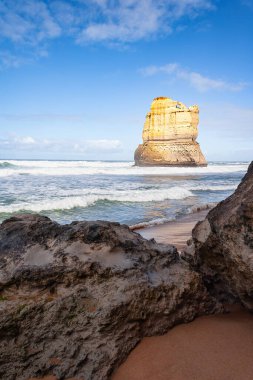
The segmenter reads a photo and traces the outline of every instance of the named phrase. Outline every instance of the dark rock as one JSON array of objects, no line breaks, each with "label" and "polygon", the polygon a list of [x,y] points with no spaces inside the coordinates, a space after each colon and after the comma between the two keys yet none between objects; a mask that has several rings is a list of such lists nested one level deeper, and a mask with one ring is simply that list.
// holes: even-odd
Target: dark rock
[{"label": "dark rock", "polygon": [[239,301],[250,310],[253,310],[253,161],[248,169],[247,173],[234,193],[211,210],[204,221],[197,224],[193,230],[192,236],[193,238],[186,251],[185,258],[193,264],[195,264],[195,268],[203,274],[203,278],[206,285],[210,292],[221,301],[225,301],[234,302]]},{"label": "dark rock", "polygon": [[180,259],[174,246],[159,245],[154,241],[147,241],[138,234],[130,231],[128,227],[120,224],[100,221],[94,222],[74,222],[69,225],[60,225],[43,216],[35,215],[20,215],[4,221],[0,227],[0,378],[7,380],[26,380],[34,377],[53,376],[57,379],[65,379],[72,378],[90,380],[107,380],[112,372],[125,358],[142,337],[164,333],[175,324],[192,320],[195,316],[220,310],[219,305],[206,291],[199,274],[189,269],[189,265]]}]

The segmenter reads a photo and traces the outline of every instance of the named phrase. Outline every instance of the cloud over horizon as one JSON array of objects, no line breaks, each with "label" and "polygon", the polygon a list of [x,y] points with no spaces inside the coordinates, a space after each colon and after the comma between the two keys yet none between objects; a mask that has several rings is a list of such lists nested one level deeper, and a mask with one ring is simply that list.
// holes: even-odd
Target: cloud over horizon
[{"label": "cloud over horizon", "polygon": [[77,140],[71,140],[41,139],[35,138],[31,136],[21,136],[14,134],[12,134],[5,138],[0,138],[0,149],[3,151],[12,151],[14,150],[26,152],[32,153],[30,152],[57,153],[68,153],[68,155],[84,153],[87,154],[107,153],[112,154],[121,152],[122,143],[118,140],[109,139]]}]

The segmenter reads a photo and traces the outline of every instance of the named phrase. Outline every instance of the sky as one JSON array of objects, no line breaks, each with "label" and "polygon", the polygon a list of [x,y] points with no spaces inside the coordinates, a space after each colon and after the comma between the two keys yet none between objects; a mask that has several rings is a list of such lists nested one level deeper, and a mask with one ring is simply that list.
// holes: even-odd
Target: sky
[{"label": "sky", "polygon": [[0,159],[65,159],[98,160],[132,160],[136,147],[142,142],[141,135],[146,114],[154,97],[167,96],[189,105],[198,104],[200,109],[199,142],[208,161],[251,161],[253,157],[253,0],[42,0],[0,0]]}]

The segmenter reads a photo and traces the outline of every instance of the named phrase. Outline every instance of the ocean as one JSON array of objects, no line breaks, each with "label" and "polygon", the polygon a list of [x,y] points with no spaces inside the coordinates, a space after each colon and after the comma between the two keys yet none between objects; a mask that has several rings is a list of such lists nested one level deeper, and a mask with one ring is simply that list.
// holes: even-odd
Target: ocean
[{"label": "ocean", "polygon": [[75,220],[108,220],[128,224],[129,226],[138,225],[142,226],[160,224],[176,219],[185,214],[193,212],[198,208],[203,208],[208,204],[214,204],[224,199],[234,191],[245,173],[249,164],[248,162],[210,162],[208,167],[177,168],[173,167],[135,167],[133,162],[89,161],[62,161],[0,160],[0,221],[21,212],[38,213],[45,215],[62,224],[71,222]]}]

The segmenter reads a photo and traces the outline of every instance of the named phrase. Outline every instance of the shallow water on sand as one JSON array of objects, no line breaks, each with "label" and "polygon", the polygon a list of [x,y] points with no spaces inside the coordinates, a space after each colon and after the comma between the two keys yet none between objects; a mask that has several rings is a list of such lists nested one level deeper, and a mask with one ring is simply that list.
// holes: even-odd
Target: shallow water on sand
[{"label": "shallow water on sand", "polygon": [[68,223],[74,220],[112,220],[131,225],[139,224],[148,225],[158,224],[175,219],[194,210],[198,206],[220,201],[232,193],[245,173],[249,163],[242,162],[230,163],[226,162],[210,163],[207,168],[135,167],[132,162],[86,161],[42,161],[0,160],[0,221],[21,212],[38,212],[62,223]]}]

